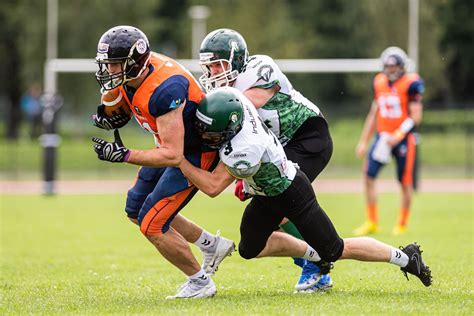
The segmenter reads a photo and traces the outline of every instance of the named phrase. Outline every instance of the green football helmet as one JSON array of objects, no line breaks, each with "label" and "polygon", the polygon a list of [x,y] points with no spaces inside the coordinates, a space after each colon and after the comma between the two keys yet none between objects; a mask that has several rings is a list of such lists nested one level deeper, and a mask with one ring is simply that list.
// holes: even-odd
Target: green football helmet
[{"label": "green football helmet", "polygon": [[[244,68],[249,54],[247,49],[247,45],[243,37],[236,31],[229,29],[218,29],[208,34],[201,44],[200,51],[200,63],[203,73],[199,80],[207,92],[219,87],[230,85]],[[208,65],[219,62],[224,71],[218,74],[212,74]]]},{"label": "green football helmet", "polygon": [[196,128],[203,141],[203,144],[212,149],[218,149],[233,138],[241,129],[244,115],[244,111],[240,92],[234,88],[228,87],[221,87],[208,94],[200,103],[196,112]]}]

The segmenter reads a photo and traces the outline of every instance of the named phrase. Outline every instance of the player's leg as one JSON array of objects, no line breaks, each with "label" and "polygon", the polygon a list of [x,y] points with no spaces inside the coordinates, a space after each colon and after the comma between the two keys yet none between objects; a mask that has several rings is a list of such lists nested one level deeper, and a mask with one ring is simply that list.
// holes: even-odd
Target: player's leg
[{"label": "player's leg", "polygon": [[[214,274],[217,270],[220,263],[235,250],[235,243],[231,240],[220,236],[219,230],[216,235],[210,233],[185,217],[178,213],[170,225],[176,230],[189,242],[194,244],[199,247],[203,254],[203,259],[202,268],[209,274]],[[219,158],[217,152],[205,152],[207,153],[187,155],[186,158],[194,165],[204,170],[213,171],[219,161]]]},{"label": "player's leg", "polygon": [[415,243],[409,245],[400,249],[396,248],[369,237],[358,237],[354,238],[344,238],[344,249],[339,260],[346,259],[351,259],[360,261],[375,262],[387,262],[399,266],[406,277],[408,273],[413,274],[419,278],[425,286],[431,285],[432,280],[430,268],[426,266],[422,259],[420,247]]},{"label": "player's leg", "polygon": [[[365,237],[342,239],[338,236],[336,231],[331,221],[319,205],[313,192],[307,189],[312,187],[302,173],[298,172],[289,189],[293,189],[294,200],[286,199],[291,203],[295,204],[293,211],[286,216],[295,223],[305,239],[317,252],[320,258],[327,262],[334,262],[341,259],[352,259],[361,261],[384,262],[388,262],[400,266],[403,272],[412,274],[416,276],[428,287],[431,283],[431,272],[427,266],[423,263],[419,246],[415,244],[411,244],[401,250],[390,246],[372,238]],[[278,202],[284,205],[285,199]]]},{"label": "player's leg", "polygon": [[[273,197],[255,197],[249,205],[242,220],[241,231],[242,238],[239,250],[242,256],[247,258],[270,256],[286,256],[301,257],[315,263],[319,266],[324,263],[325,271],[317,270],[303,282],[294,286],[298,290],[305,290],[317,284],[322,274],[327,274],[329,271],[329,264],[323,262],[318,254],[319,250],[315,250],[309,239],[314,243],[315,238],[312,236],[318,228],[310,216],[308,217],[299,216],[300,214],[307,213],[306,210],[311,207],[315,200],[312,187],[305,175],[300,171],[298,171],[289,188],[286,189],[284,193]],[[297,227],[306,241],[296,239],[290,235],[277,232],[267,235],[273,230],[271,225],[275,225],[276,221],[284,216],[288,217]],[[245,241],[253,250],[243,254],[242,249]],[[244,235],[244,228],[250,227],[249,232]],[[249,238],[247,243],[246,235],[253,235],[253,238]],[[327,236],[321,235],[324,244]],[[258,210],[253,213],[249,211],[254,210]]]},{"label": "player's leg", "polygon": [[[320,260],[316,251],[307,245],[307,243],[288,234],[276,231],[280,222],[283,217],[277,210],[279,206],[278,201],[272,198],[258,196],[253,198],[246,208],[243,215],[240,228],[241,236],[241,240],[239,244],[239,253],[243,258],[248,259],[273,256],[300,257],[307,259]],[[308,283],[306,289],[318,283],[320,276],[318,272],[311,280],[312,283]]]},{"label": "player's leg", "polygon": [[378,231],[378,211],[376,187],[376,178],[381,169],[385,165],[373,159],[372,154],[378,141],[380,141],[380,137],[377,135],[368,153],[366,160],[364,164],[364,191],[366,203],[366,221],[360,226],[353,231],[354,235],[359,236],[375,233]]},{"label": "player's leg", "polygon": [[[307,120],[298,130],[290,142],[284,147],[287,158],[293,162],[297,163],[300,168],[312,183],[316,178],[328,164],[333,152],[333,144],[328,125],[325,119],[321,117],[314,117]],[[313,277],[315,273],[319,273],[319,267],[312,262],[298,258],[293,258],[295,264],[302,267],[302,272],[296,285],[305,284],[309,278]],[[303,239],[296,227],[291,221],[286,219],[280,224],[280,228],[287,233],[299,239]],[[324,280],[323,284],[315,286],[315,289],[328,289],[330,283],[332,287],[332,278],[328,275]]]},{"label": "player's leg", "polygon": [[186,283],[181,287],[176,295],[170,298],[206,297],[214,295],[216,291],[215,285],[212,280],[200,266],[192,253],[188,243],[176,230],[170,228],[170,224],[176,215],[191,199],[198,190],[190,185],[179,169],[170,167],[165,169],[153,191],[147,197],[138,215],[138,221],[140,225],[140,230],[145,236],[167,260],[188,276]]},{"label": "player's leg", "polygon": [[414,133],[409,133],[403,141],[394,148],[394,152],[397,163],[397,173],[401,188],[401,200],[398,221],[394,227],[393,234],[397,235],[402,234],[406,231],[410,211],[413,189],[416,186],[417,154],[416,141]]},{"label": "player's leg", "polygon": [[147,197],[155,188],[159,180],[166,168],[162,168],[140,167],[136,176],[134,185],[131,187],[127,193],[127,198],[126,202],[125,211],[129,219],[134,223],[138,225],[138,215]]}]

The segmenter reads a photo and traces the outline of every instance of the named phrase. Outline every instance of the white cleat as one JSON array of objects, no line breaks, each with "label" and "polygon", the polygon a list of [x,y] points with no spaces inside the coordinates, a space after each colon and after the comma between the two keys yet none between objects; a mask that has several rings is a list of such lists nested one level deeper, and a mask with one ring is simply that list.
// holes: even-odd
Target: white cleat
[{"label": "white cleat", "polygon": [[212,297],[216,294],[217,290],[215,284],[211,278],[209,278],[209,282],[204,285],[197,281],[188,279],[184,284],[179,287],[177,295],[171,296],[167,296],[166,299],[191,299]]},{"label": "white cleat", "polygon": [[220,231],[218,231],[216,235],[216,244],[215,249],[211,251],[207,250],[202,250],[203,256],[203,262],[202,267],[205,272],[210,275],[214,275],[217,270],[219,265],[227,256],[231,256],[232,252],[235,251],[235,243],[231,240],[220,236]]}]

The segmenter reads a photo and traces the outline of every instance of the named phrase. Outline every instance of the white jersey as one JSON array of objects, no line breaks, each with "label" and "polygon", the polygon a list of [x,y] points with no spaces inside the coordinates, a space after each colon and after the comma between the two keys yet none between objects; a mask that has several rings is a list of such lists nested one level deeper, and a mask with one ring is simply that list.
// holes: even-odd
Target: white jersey
[{"label": "white jersey", "polygon": [[241,130],[225,145],[219,151],[221,161],[225,164],[227,169],[233,176],[243,179],[244,187],[244,191],[253,195],[274,196],[281,194],[289,187],[296,174],[296,168],[291,161],[287,160],[286,155],[282,146],[278,141],[275,136],[263,123],[252,103],[240,92],[236,90],[235,92],[239,94],[244,107],[244,116]]},{"label": "white jersey", "polygon": [[243,70],[238,76],[233,84],[234,87],[242,92],[255,87],[260,88],[270,88],[277,84],[280,89],[264,106],[258,109],[258,113],[267,125],[279,139],[283,146],[292,138],[297,130],[308,118],[316,116],[323,116],[318,107],[293,88],[287,77],[283,74],[271,57],[264,55],[255,55],[250,57]]}]

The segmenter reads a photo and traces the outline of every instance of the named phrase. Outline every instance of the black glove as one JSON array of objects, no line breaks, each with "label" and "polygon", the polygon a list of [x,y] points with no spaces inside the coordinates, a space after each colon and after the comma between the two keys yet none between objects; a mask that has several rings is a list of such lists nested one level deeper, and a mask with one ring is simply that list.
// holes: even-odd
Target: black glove
[{"label": "black glove", "polygon": [[131,152],[126,148],[125,148],[122,141],[120,137],[119,130],[115,128],[114,133],[114,137],[115,139],[113,143],[104,140],[99,138],[92,138],[92,141],[95,143],[93,147],[98,156],[99,160],[104,160],[112,162],[124,162],[128,161],[128,158]]},{"label": "black glove", "polygon": [[95,126],[102,129],[108,130],[120,128],[126,125],[131,118],[131,116],[124,114],[119,114],[109,117],[105,113],[104,109],[105,105],[99,105],[97,108],[97,114],[94,114],[92,117]]}]

